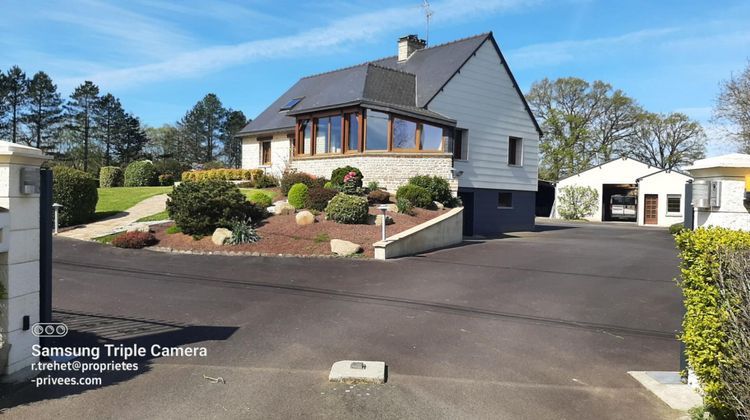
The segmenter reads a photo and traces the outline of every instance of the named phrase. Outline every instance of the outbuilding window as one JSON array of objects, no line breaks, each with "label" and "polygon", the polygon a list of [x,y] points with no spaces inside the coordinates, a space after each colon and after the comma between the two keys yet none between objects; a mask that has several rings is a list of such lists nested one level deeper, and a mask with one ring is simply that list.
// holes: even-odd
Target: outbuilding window
[{"label": "outbuilding window", "polygon": [[500,208],[511,208],[513,207],[512,198],[512,193],[508,192],[499,192],[498,195],[498,203],[497,207]]},{"label": "outbuilding window", "polygon": [[681,213],[681,195],[667,195],[667,213],[673,214],[677,214]]}]

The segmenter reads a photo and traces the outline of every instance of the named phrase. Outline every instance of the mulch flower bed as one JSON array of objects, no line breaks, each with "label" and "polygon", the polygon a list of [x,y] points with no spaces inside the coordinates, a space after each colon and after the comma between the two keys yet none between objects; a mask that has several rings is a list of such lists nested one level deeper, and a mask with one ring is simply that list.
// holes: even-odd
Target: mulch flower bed
[{"label": "mulch flower bed", "polygon": [[[183,233],[167,234],[166,229],[174,224],[167,223],[151,226],[158,241],[158,246],[175,250],[210,252],[214,251],[231,252],[255,252],[271,254],[318,255],[330,255],[330,239],[341,239],[359,244],[364,250],[363,255],[369,257],[374,255],[372,244],[381,239],[381,227],[374,224],[374,215],[383,214],[374,207],[370,207],[370,224],[347,225],[325,220],[324,212],[318,215],[314,224],[303,226],[297,226],[294,215],[272,216],[265,220],[257,230],[262,239],[257,243],[221,246],[213,244],[210,236],[197,240]],[[389,212],[395,223],[386,227],[388,236],[408,229],[440,215],[448,210],[436,210],[414,209],[414,216]]]}]

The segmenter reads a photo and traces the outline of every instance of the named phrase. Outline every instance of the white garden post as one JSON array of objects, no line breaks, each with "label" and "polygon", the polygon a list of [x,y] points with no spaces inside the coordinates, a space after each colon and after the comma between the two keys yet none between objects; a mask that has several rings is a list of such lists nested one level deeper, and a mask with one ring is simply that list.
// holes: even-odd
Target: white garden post
[{"label": "white garden post", "polygon": [[387,222],[386,215],[388,209],[388,205],[383,204],[378,207],[378,209],[382,211],[382,224],[381,222],[382,228],[382,241],[386,241],[386,226]]}]

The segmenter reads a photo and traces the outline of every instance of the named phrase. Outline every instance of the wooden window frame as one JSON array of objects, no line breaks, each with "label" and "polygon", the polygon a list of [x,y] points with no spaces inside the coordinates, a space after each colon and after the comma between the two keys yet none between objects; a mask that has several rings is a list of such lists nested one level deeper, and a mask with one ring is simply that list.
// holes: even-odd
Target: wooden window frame
[{"label": "wooden window frame", "polygon": [[[259,160],[259,166],[268,167],[272,166],[272,137],[264,137],[262,138],[258,138],[260,159]],[[267,162],[264,158],[264,147],[267,143],[268,147],[268,159]]]},{"label": "wooden window frame", "polygon": [[[352,154],[361,153],[363,149],[363,112],[361,111],[352,111],[343,113],[343,131],[344,135],[343,140],[343,154]],[[357,121],[357,148],[354,150],[349,149],[350,131],[350,116],[355,114]]]},{"label": "wooden window frame", "polygon": [[[313,118],[309,117],[297,119],[295,131],[296,136],[294,156],[312,156],[314,151],[314,138],[315,133],[314,126],[315,126]],[[306,120],[309,121],[311,132],[310,150],[306,153],[301,153],[304,146],[304,131],[302,122]]]}]

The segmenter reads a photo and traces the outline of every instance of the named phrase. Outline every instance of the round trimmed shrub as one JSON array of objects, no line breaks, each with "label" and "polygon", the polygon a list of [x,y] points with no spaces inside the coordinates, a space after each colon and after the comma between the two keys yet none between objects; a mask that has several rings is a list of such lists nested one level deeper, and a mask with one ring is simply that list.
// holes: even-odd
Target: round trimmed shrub
[{"label": "round trimmed shrub", "polygon": [[398,198],[404,198],[411,202],[415,207],[428,208],[434,204],[430,193],[427,189],[417,185],[411,184],[406,184],[399,187],[396,194]]},{"label": "round trimmed shrub", "polygon": [[430,195],[432,201],[436,201],[443,204],[449,204],[452,200],[452,196],[449,183],[446,179],[438,176],[419,175],[411,178],[408,183],[422,187],[429,191]]},{"label": "round trimmed shrub", "polygon": [[309,189],[307,198],[305,202],[305,208],[318,211],[324,211],[330,200],[337,195],[337,191],[318,187],[313,188]]},{"label": "round trimmed shrub", "polygon": [[57,166],[53,168],[53,202],[61,204],[63,206],[59,211],[59,222],[60,226],[68,226],[90,222],[94,218],[96,206],[98,200],[97,183],[96,179],[87,173],[73,168],[61,166]]},{"label": "round trimmed shrub", "polygon": [[129,164],[126,169],[124,175],[126,187],[150,186],[154,186],[158,184],[158,174],[156,169],[152,162],[147,160],[142,161],[136,161]]},{"label": "round trimmed shrub", "polygon": [[258,206],[265,208],[272,206],[272,198],[264,192],[259,191],[255,191],[250,194],[248,198],[250,202],[255,204]]},{"label": "round trimmed shrub", "polygon": [[346,175],[350,172],[356,172],[357,178],[356,187],[362,187],[362,180],[363,176],[361,171],[358,168],[350,166],[345,166],[333,170],[331,176],[331,181],[334,186],[342,186],[344,183],[344,179]]},{"label": "round trimmed shrub", "polygon": [[298,209],[304,208],[308,195],[309,190],[308,186],[302,183],[298,183],[293,185],[289,191],[288,196],[287,195],[289,204]]},{"label": "round trimmed shrub", "polygon": [[365,197],[349,195],[340,193],[332,198],[325,209],[326,219],[336,221],[334,222],[345,224],[365,224],[368,222],[369,210],[367,199]]},{"label": "round trimmed shrub", "polygon": [[268,216],[266,209],[249,202],[239,188],[232,184],[225,181],[208,179],[199,181],[181,183],[168,195],[167,208],[169,216],[184,233],[190,235],[210,235],[218,227],[230,228],[235,221],[251,219],[252,223],[257,223]]},{"label": "round trimmed shrub", "polygon": [[110,166],[100,167],[99,180],[99,187],[102,188],[123,187],[124,183],[124,175],[123,171],[120,167]]}]

